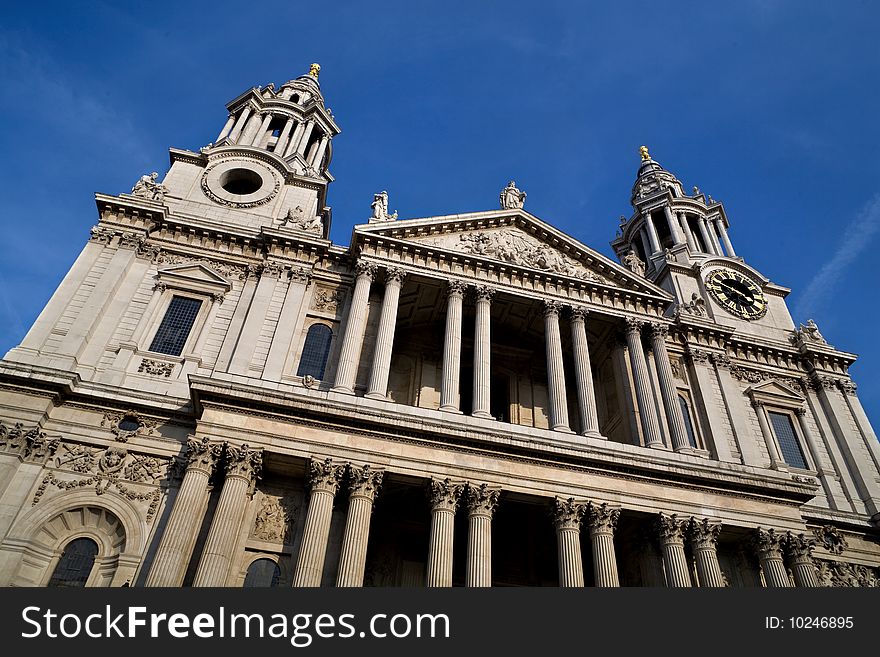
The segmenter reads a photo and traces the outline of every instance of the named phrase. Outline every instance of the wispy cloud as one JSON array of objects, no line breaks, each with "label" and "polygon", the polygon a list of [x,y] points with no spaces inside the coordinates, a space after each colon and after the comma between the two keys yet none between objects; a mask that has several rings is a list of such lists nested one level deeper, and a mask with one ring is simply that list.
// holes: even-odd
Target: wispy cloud
[{"label": "wispy cloud", "polygon": [[872,240],[880,231],[880,194],[876,194],[861,210],[842,232],[845,236],[829,261],[825,264],[808,284],[795,306],[795,314],[799,319],[813,314],[816,310],[831,294],[847,267],[853,263],[866,249]]}]

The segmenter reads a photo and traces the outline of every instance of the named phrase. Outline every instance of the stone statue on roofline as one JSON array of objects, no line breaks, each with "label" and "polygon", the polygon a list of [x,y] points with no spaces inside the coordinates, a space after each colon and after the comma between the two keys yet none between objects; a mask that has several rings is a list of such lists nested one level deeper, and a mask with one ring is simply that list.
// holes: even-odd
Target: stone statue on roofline
[{"label": "stone statue on roofline", "polygon": [[645,272],[645,264],[639,257],[635,250],[631,249],[623,258],[623,264],[631,271],[640,276],[644,276]]},{"label": "stone statue on roofline", "polygon": [[142,176],[133,187],[131,191],[132,195],[151,200],[163,201],[168,189],[162,184],[157,182],[158,172],[153,172]]},{"label": "stone statue on roofline", "polygon": [[387,191],[383,191],[374,195],[374,199],[371,205],[372,213],[369,223],[384,222],[396,220],[399,214],[395,211],[392,215],[388,213],[388,195]]},{"label": "stone statue on roofline", "polygon": [[503,190],[500,195],[500,202],[501,208],[506,210],[523,208],[526,195],[527,194],[517,188],[515,181],[511,180]]}]

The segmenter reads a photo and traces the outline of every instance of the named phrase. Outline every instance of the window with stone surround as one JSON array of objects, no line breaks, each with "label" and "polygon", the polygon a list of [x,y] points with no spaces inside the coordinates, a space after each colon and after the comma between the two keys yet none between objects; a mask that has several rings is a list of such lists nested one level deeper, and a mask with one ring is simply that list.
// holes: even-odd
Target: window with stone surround
[{"label": "window with stone surround", "polygon": [[313,325],[308,329],[297,372],[297,376],[305,376],[309,375],[319,380],[323,379],[330,350],[332,338],[332,329],[327,325],[318,323]]},{"label": "window with stone surround", "polygon": [[267,558],[259,558],[252,562],[248,568],[243,587],[246,588],[262,588],[277,587],[280,581],[281,573],[280,567],[274,560]]},{"label": "window with stone surround", "polygon": [[182,352],[202,304],[201,300],[189,297],[174,295],[157,330],[149,347],[149,351],[175,356],[179,356]]},{"label": "window with stone surround", "polygon": [[98,544],[90,538],[80,537],[67,544],[47,586],[52,587],[84,587],[91,573],[98,550]]},{"label": "window with stone surround", "polygon": [[796,424],[789,412],[773,410],[768,410],[768,416],[773,433],[779,446],[781,455],[786,464],[796,468],[809,469],[805,454],[796,430]]}]

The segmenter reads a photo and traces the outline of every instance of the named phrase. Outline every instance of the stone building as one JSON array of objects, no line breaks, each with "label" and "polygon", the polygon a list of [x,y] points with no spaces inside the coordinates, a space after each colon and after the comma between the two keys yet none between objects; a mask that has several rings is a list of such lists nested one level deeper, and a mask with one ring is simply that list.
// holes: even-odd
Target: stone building
[{"label": "stone building", "polygon": [[80,255],[26,336],[0,363],[0,584],[16,586],[364,586],[876,586],[880,561],[880,447],[847,372],[856,356],[829,345],[812,321],[796,328],[785,305],[786,290],[736,256],[724,207],[695,188],[691,194],[643,148],[631,199],[633,214],[622,219],[613,245],[618,264],[524,210],[525,195],[512,180],[501,193],[499,210],[399,220],[380,191],[345,247],[331,243],[327,192],[336,122],[324,103],[316,66],[284,85],[250,89],[228,104],[229,116],[215,142],[197,151],[171,149],[169,173],[141,177],[130,194],[96,194],[98,221]]}]

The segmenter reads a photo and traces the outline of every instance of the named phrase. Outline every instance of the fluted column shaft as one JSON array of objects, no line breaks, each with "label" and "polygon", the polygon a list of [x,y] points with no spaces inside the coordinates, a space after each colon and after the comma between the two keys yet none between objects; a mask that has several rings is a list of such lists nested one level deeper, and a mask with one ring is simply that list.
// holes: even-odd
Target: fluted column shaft
[{"label": "fluted column shaft", "polygon": [[699,217],[697,221],[699,231],[705,245],[706,253],[711,254],[717,254],[717,246],[713,245],[713,240],[709,233],[705,218]]},{"label": "fluted column shaft", "polygon": [[666,326],[661,324],[652,324],[650,329],[652,345],[658,376],[660,389],[665,409],[667,421],[670,429],[672,445],[675,451],[691,451],[692,447],[689,440],[678,398],[665,341],[668,330]]},{"label": "fluted column shaft", "polygon": [[574,356],[577,392],[581,423],[581,434],[593,437],[600,437],[594,386],[585,322],[587,309],[576,307],[571,310],[571,331]]},{"label": "fluted column shaft", "polygon": [[301,137],[305,129],[305,122],[298,122],[288,143],[283,154],[283,157],[287,158],[296,151],[298,144],[300,143]]},{"label": "fluted column shaft", "polygon": [[720,217],[715,219],[715,224],[724,246],[726,252],[729,257],[737,257],[726,229],[721,218]]},{"label": "fluted column shaft", "polygon": [[322,161],[330,141],[330,136],[326,134],[322,136],[320,141],[311,160],[311,165],[320,171]]},{"label": "fluted column shaft", "polygon": [[491,358],[491,335],[490,331],[491,315],[491,300],[495,291],[485,286],[479,286],[476,291],[476,306],[474,348],[473,389],[473,406],[472,415],[477,417],[492,418],[490,410]]},{"label": "fluted column shaft", "polygon": [[696,243],[687,220],[687,215],[682,212],[676,214],[680,223],[681,229],[685,237],[687,244],[692,252],[696,252],[698,251]]},{"label": "fluted column shaft", "polygon": [[193,583],[193,587],[225,586],[229,575],[231,561],[235,555],[242,521],[247,507],[248,497],[252,482],[259,476],[262,468],[262,450],[252,450],[247,444],[240,446],[227,446],[225,456],[226,464],[226,477],[209,531],[202,556],[197,569]]},{"label": "fluted column shaft", "polygon": [[431,504],[432,512],[426,580],[427,587],[451,587],[453,575],[453,557],[455,512],[464,487],[463,483],[453,482],[447,478],[443,480],[431,479]]},{"label": "fluted column shaft", "polygon": [[263,120],[252,140],[251,145],[258,147],[261,147],[261,143],[268,129],[273,117],[272,114],[266,114],[263,118]]},{"label": "fluted column shaft", "polygon": [[691,545],[694,553],[700,587],[721,587],[725,585],[717,554],[717,541],[721,528],[720,524],[712,523],[707,519],[691,519],[690,528]]},{"label": "fluted column shaft", "polygon": [[235,115],[230,114],[220,133],[219,133],[216,141],[220,142],[219,141],[228,135],[233,126],[235,122]]},{"label": "fluted column shaft", "polygon": [[235,142],[241,133],[252,111],[252,106],[246,106],[242,111],[231,132],[228,136],[232,142]]},{"label": "fluted column shaft", "polygon": [[312,132],[315,126],[315,122],[309,119],[306,123],[302,133],[300,136],[296,149],[299,154],[303,156],[305,155],[305,150]]},{"label": "fluted column shaft", "polygon": [[404,270],[397,268],[389,268],[386,273],[386,283],[375,348],[367,396],[374,398],[386,399],[394,338],[396,326],[398,304],[400,292],[405,274]]},{"label": "fluted column shaft", "polygon": [[209,495],[209,479],[218,459],[222,452],[222,443],[210,443],[207,439],[197,440],[193,439],[188,441],[186,451],[188,466],[182,481],[148,576],[145,583],[146,587],[178,587],[182,585],[186,569],[192,554],[205,511]]},{"label": "fluted column shaft", "polygon": [[447,310],[444,343],[441,389],[440,410],[452,412],[460,412],[460,380],[463,298],[465,286],[462,282],[452,280],[448,283]]},{"label": "fluted column shaft", "polygon": [[796,535],[789,533],[785,540],[785,550],[788,557],[796,587],[819,587],[818,573],[812,557],[812,552],[816,544],[816,540],[803,534]]},{"label": "fluted column shaft", "polygon": [[570,498],[566,500],[556,497],[554,504],[553,518],[557,537],[559,576],[559,587],[584,587],[583,563],[580,542],[580,535],[581,521],[587,510],[587,506]]},{"label": "fluted column shaft", "polygon": [[674,514],[670,516],[661,513],[657,522],[665,573],[668,587],[691,587],[691,580],[684,547],[685,533],[687,526],[686,521],[680,519]]},{"label": "fluted column shaft", "polygon": [[783,537],[771,530],[757,529],[755,536],[755,545],[764,577],[766,587],[771,588],[777,587],[779,588],[792,587],[782,557]]},{"label": "fluted column shaft", "polygon": [[490,587],[492,578],[491,563],[491,519],[498,502],[499,490],[490,488],[484,483],[478,486],[468,485],[467,492],[467,503],[469,518],[468,550],[467,554],[466,587]]},{"label": "fluted column shaft", "polygon": [[651,447],[662,447],[662,442],[658,418],[653,395],[651,390],[647,366],[641,340],[641,329],[643,322],[631,319],[626,319],[626,338],[633,374],[636,395],[646,446]]},{"label": "fluted column shaft", "polygon": [[370,288],[375,272],[375,264],[361,262],[356,265],[356,280],[341,348],[335,382],[334,390],[342,392],[353,393],[364,336]]},{"label": "fluted column shaft", "polygon": [[373,503],[382,483],[384,472],[372,470],[368,464],[362,467],[351,467],[350,471],[351,487],[349,505],[341,551],[336,583],[336,587],[362,587],[363,583]]},{"label": "fluted column shaft", "polygon": [[281,157],[287,145],[289,136],[293,127],[295,122],[293,118],[288,118],[284,126],[274,147],[273,152]]},{"label": "fluted column shaft", "polygon": [[311,460],[310,465],[310,486],[311,490],[302,541],[293,579],[293,587],[319,587],[321,583],[330,527],[334,499],[344,472],[343,466],[333,464],[329,458],[324,461]]},{"label": "fluted column shaft", "polygon": [[544,306],[545,328],[545,342],[550,408],[550,417],[551,429],[559,431],[570,432],[568,417],[568,410],[561,339],[559,323],[559,313],[562,305],[553,301],[545,301]]},{"label": "fluted column shaft", "polygon": [[651,253],[648,255],[650,260],[650,256],[660,251],[660,244],[659,239],[653,219],[650,213],[645,213],[644,218],[651,249]]},{"label": "fluted column shaft", "polygon": [[589,505],[587,517],[592,549],[593,567],[596,587],[620,587],[613,539],[613,535],[619,518],[620,510],[604,503],[600,505]]},{"label": "fluted column shaft", "polygon": [[664,212],[674,244],[680,244],[684,242],[679,226],[673,213],[669,206],[664,206]]}]

